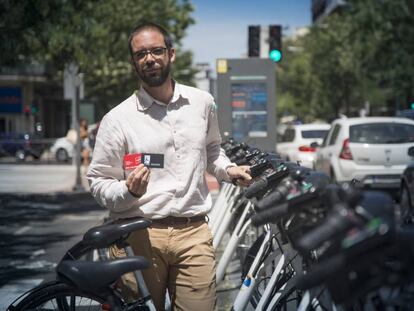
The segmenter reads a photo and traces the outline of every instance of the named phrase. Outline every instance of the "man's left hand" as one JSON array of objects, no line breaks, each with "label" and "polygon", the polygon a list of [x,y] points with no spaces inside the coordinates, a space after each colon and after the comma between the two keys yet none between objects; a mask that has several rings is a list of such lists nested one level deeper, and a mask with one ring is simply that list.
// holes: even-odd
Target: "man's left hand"
[{"label": "man's left hand", "polygon": [[246,187],[250,185],[252,181],[252,179],[250,175],[250,167],[248,166],[233,166],[235,167],[230,167],[227,169],[227,173],[233,182],[234,182],[238,185],[244,187]]}]

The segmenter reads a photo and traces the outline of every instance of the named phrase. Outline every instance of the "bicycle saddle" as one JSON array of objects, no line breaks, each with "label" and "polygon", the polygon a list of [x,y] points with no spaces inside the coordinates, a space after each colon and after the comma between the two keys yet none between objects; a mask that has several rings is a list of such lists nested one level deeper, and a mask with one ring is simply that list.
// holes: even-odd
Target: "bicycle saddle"
[{"label": "bicycle saddle", "polygon": [[78,288],[88,292],[100,292],[118,279],[125,273],[148,268],[150,265],[149,261],[145,258],[141,256],[130,257],[107,261],[97,261],[93,262],[87,261],[75,261],[67,260],[60,262],[56,268],[57,278],[62,281],[67,283],[68,280]]},{"label": "bicycle saddle", "polygon": [[91,228],[84,234],[83,241],[86,245],[91,245],[96,248],[104,248],[109,246],[113,244],[119,240],[125,235],[137,230],[145,229],[151,225],[151,220],[143,218],[129,218]]}]

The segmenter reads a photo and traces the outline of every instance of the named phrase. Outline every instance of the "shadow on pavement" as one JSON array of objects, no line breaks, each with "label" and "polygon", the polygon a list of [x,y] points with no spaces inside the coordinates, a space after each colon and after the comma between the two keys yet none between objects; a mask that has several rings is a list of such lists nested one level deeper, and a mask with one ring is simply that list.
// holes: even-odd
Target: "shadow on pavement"
[{"label": "shadow on pavement", "polygon": [[[28,201],[24,197],[6,198],[0,198],[0,287],[14,280],[22,278],[32,278],[38,275],[44,275],[53,271],[56,265],[50,257],[50,254],[46,254],[46,250],[66,247],[67,244],[72,244],[75,239],[83,234],[69,223],[65,223],[65,215],[81,215],[93,211],[102,211],[103,209],[91,198],[82,200],[56,201],[44,202]],[[64,254],[54,255],[59,258]]]}]

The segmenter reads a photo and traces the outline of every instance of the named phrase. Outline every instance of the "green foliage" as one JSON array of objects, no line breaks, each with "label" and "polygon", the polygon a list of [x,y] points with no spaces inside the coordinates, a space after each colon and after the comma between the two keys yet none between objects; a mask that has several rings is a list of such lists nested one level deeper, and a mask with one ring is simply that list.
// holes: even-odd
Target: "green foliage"
[{"label": "green foliage", "polygon": [[285,42],[284,60],[279,69],[279,116],[286,110],[305,120],[310,120],[318,118],[330,119],[341,113],[348,115],[355,115],[368,101],[372,107],[388,107],[389,111],[396,108],[402,109],[407,107],[402,105],[395,107],[395,103],[407,103],[414,97],[414,29],[411,22],[414,11],[414,2],[410,0],[349,0],[346,7],[325,19],[322,23],[313,25],[306,36]]},{"label": "green foliage", "polygon": [[175,69],[175,77],[182,82],[191,83],[194,70],[191,68],[192,56],[190,52],[181,51],[181,41],[185,34],[186,29],[195,22],[190,15],[193,9],[189,1],[169,0],[148,1],[132,0],[95,0],[91,1],[73,0],[3,0],[0,5],[0,52],[2,56],[0,65],[7,66],[13,66],[23,63],[51,63],[60,74],[66,64],[73,62],[79,65],[80,71],[85,74],[86,90],[88,98],[94,98],[98,101],[108,106],[116,104],[131,93],[137,87],[136,76],[129,63],[128,47],[127,42],[129,33],[136,24],[145,21],[154,21],[164,26],[171,34],[180,59]]}]

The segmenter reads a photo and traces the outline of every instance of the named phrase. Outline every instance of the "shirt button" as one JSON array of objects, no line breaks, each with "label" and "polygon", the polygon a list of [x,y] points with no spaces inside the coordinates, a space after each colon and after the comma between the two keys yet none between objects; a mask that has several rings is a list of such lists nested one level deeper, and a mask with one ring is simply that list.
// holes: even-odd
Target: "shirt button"
[{"label": "shirt button", "polygon": [[180,155],[177,154],[177,158],[180,158]]}]

